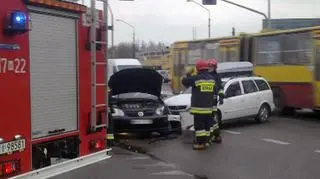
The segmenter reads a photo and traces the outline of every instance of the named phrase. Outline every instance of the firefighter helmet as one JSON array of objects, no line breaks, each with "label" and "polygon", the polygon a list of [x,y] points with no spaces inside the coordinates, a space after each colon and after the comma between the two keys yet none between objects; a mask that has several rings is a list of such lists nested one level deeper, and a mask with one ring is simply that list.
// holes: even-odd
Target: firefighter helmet
[{"label": "firefighter helmet", "polygon": [[213,58],[208,60],[208,65],[209,67],[213,67],[216,68],[217,66],[217,61]]},{"label": "firefighter helmet", "polygon": [[206,70],[208,69],[208,62],[205,60],[201,59],[197,61],[196,66],[197,71]]}]

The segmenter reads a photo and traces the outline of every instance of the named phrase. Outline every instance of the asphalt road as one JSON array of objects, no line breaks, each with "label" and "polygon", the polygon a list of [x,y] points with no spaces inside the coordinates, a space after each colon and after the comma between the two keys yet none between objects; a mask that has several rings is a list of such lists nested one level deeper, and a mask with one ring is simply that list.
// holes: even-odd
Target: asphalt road
[{"label": "asphalt road", "polygon": [[159,138],[146,140],[136,139],[121,140],[131,148],[138,147],[147,153],[143,154],[130,153],[125,155],[116,153],[112,159],[68,173],[56,178],[88,178],[89,173],[91,178],[113,178],[114,173],[119,173],[116,179],[128,178],[132,179],[141,178],[190,178],[231,179],[320,179],[320,120],[315,118],[312,114],[304,113],[296,116],[288,117],[272,117],[268,123],[262,124],[258,124],[250,120],[240,121],[227,125],[222,134],[223,138],[223,143],[214,145],[209,149],[205,151],[196,151],[192,150],[191,141],[191,136],[186,132],[179,138],[159,140]]}]

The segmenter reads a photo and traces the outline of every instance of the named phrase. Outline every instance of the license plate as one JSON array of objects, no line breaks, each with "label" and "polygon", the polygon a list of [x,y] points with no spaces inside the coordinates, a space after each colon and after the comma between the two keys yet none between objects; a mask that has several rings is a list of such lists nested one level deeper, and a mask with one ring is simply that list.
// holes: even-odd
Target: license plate
[{"label": "license plate", "polygon": [[179,121],[177,122],[181,121],[181,119],[180,115],[168,115],[168,121]]},{"label": "license plate", "polygon": [[19,139],[21,140],[17,140],[5,143],[0,144],[0,155],[7,154],[9,154],[13,152],[20,151],[24,150],[26,146],[25,139]]},{"label": "license plate", "polygon": [[151,124],[154,122],[151,120],[131,120],[131,124]]}]

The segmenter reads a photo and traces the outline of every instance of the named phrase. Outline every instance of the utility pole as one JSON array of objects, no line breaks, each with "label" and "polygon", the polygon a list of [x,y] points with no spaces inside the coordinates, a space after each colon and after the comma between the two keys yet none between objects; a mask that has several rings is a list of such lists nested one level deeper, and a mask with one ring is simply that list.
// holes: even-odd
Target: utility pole
[{"label": "utility pole", "polygon": [[232,31],[232,36],[235,36],[235,28],[233,26]]},{"label": "utility pole", "polygon": [[[268,23],[268,28],[270,28],[271,30],[271,27],[270,18],[269,20],[270,16],[269,17],[264,13],[253,9],[239,4],[226,0],[220,0],[222,1],[236,6],[250,11],[261,15],[264,16],[264,17]],[[268,0],[268,6],[270,6],[270,0]],[[270,15],[270,11],[269,9],[269,13]]]},{"label": "utility pole", "polygon": [[135,58],[135,53],[136,49],[134,48],[136,48],[135,41],[135,28],[133,31],[133,47],[132,51],[133,49],[132,54],[133,57],[131,58]]},{"label": "utility pole", "polygon": [[110,28],[107,29],[111,30],[111,49],[112,49],[111,51],[111,55],[113,59],[115,56],[114,40],[114,29],[115,31],[114,22],[114,15],[111,7],[109,3],[108,6],[110,12],[111,18],[111,24]]},{"label": "utility pole", "polygon": [[268,0],[268,28],[271,29],[271,0]]},{"label": "utility pole", "polygon": [[187,2],[191,2],[195,4],[196,4],[204,9],[208,12],[208,38],[212,37],[211,36],[211,14],[210,9],[206,8],[205,6],[198,2],[193,0],[187,0]]},{"label": "utility pole", "polygon": [[121,22],[127,25],[132,28],[133,32],[133,41],[132,44],[133,42],[132,47],[132,57],[135,58],[135,26],[132,25],[125,21],[121,19],[116,19],[116,21]]}]

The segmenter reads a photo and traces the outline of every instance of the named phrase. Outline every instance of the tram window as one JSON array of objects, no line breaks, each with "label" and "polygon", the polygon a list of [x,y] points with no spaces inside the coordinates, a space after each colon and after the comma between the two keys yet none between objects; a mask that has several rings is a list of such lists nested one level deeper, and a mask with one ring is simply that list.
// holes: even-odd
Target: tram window
[{"label": "tram window", "polygon": [[220,61],[220,57],[219,44],[217,43],[206,43],[205,46],[203,53],[204,53],[204,58],[206,59],[215,58],[216,60]]},{"label": "tram window", "polygon": [[239,49],[238,51],[239,47],[240,46],[233,46],[235,47],[230,47],[228,53],[229,51],[229,57],[228,61],[235,62],[235,61],[239,61]]},{"label": "tram window", "polygon": [[226,62],[227,61],[228,53],[227,55],[228,52],[226,47],[221,47],[220,50],[220,62]]},{"label": "tram window", "polygon": [[280,36],[269,36],[265,37],[260,37],[256,38],[256,64],[261,65],[274,64],[278,64],[282,63],[281,56],[281,41],[282,37]]},{"label": "tram window", "polygon": [[189,64],[191,65],[196,64],[196,61],[201,58],[201,49],[197,49],[195,50],[189,50],[188,55],[188,60],[189,58],[188,63]]},{"label": "tram window", "polygon": [[178,50],[174,53],[174,70],[173,68],[174,74],[179,74],[179,67],[178,69],[179,65],[179,62],[180,54]]},{"label": "tram window", "polygon": [[283,62],[286,64],[294,64],[292,65],[299,64],[310,64],[311,62],[312,54],[312,50],[311,37],[309,33],[293,33],[295,34],[291,34],[284,36],[283,51]]}]

